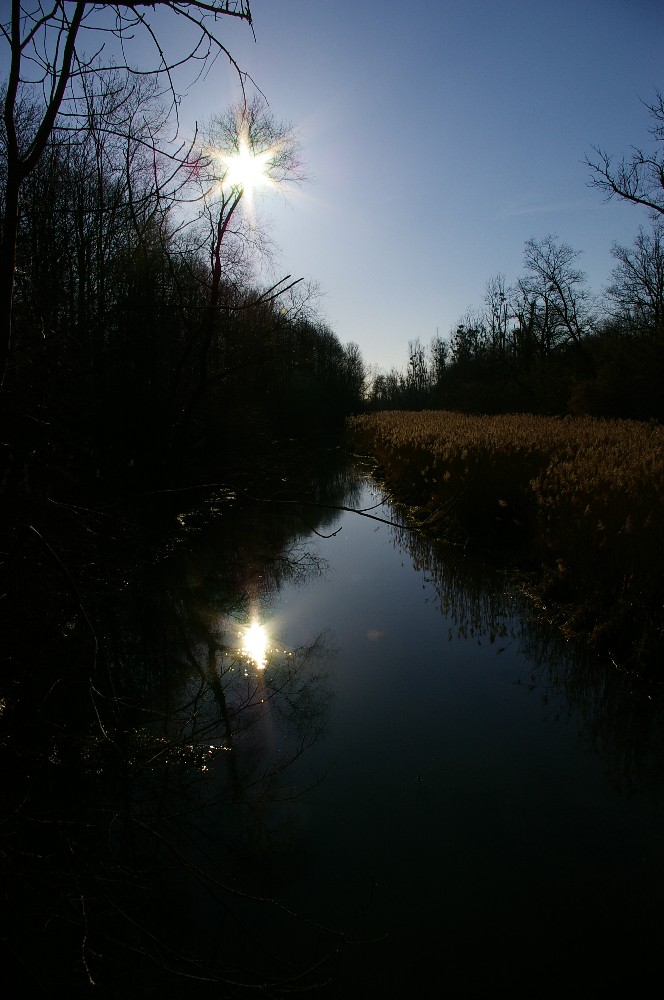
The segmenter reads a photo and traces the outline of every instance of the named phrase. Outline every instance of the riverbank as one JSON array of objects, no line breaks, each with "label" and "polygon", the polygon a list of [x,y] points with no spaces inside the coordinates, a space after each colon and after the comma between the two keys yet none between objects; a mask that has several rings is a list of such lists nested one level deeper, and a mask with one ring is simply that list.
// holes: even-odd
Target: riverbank
[{"label": "riverbank", "polygon": [[347,428],[352,446],[373,454],[396,498],[408,505],[422,532],[493,550],[508,558],[522,575],[524,588],[540,611],[566,633],[609,656],[617,666],[658,677],[664,644],[661,567],[664,553],[664,428],[656,424],[586,418],[553,418],[524,415],[477,416],[441,411],[395,411],[352,417]]}]

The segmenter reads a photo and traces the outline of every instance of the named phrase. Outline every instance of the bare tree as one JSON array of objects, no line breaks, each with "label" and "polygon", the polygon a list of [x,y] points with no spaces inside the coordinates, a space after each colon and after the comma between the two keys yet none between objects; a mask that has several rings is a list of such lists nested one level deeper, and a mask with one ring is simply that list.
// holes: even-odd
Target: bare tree
[{"label": "bare tree", "polygon": [[261,96],[240,102],[221,115],[213,117],[204,130],[202,156],[197,166],[203,185],[203,214],[208,223],[211,272],[210,307],[213,311],[218,305],[223,266],[222,248],[230,235],[241,241],[248,241],[255,219],[245,217],[244,222],[249,222],[249,227],[230,229],[241,208],[253,199],[253,189],[263,184],[275,185],[303,180],[304,174],[299,158],[299,144],[293,125],[275,120]]},{"label": "bare tree", "polygon": [[[664,151],[661,147],[648,150],[635,146],[629,159],[624,157],[615,165],[613,156],[601,148],[593,146],[594,157],[587,156],[585,161],[591,172],[590,184],[604,193],[608,201],[614,197],[645,207],[655,216],[664,215]],[[656,143],[664,143],[664,95],[657,90],[655,102],[645,105],[654,123],[649,131]]]},{"label": "bare tree", "polygon": [[441,381],[449,361],[450,343],[437,333],[429,345],[430,371],[431,381],[434,389]]},{"label": "bare tree", "polygon": [[[95,2],[88,0],[53,0],[48,8],[39,0],[12,0],[9,17],[0,23],[0,35],[9,51],[9,70],[5,88],[3,114],[6,165],[0,258],[0,387],[4,382],[12,346],[12,308],[15,271],[20,188],[42,155],[59,117],[75,128],[81,115],[88,111],[80,83],[87,77],[112,69],[162,79],[171,93],[174,108],[177,104],[174,75],[178,67],[191,62],[200,67],[216,54],[226,54],[243,81],[245,77],[218,36],[218,20],[235,17],[251,24],[250,0],[153,0],[152,4]],[[179,18],[191,31],[191,43],[186,52],[170,56],[161,44],[155,19],[160,11]],[[132,43],[139,35],[153,43],[154,62],[137,70],[128,61]],[[34,107],[39,107],[28,130],[18,128],[22,105],[30,93]],[[112,45],[121,53],[121,61],[105,60],[105,47]],[[86,40],[90,42],[92,54],[85,54]]]},{"label": "bare tree", "polygon": [[468,364],[481,359],[486,359],[490,352],[491,341],[484,314],[482,310],[469,308],[459,320],[452,334],[450,344],[450,359],[453,364],[462,368]]},{"label": "bare tree", "polygon": [[406,390],[410,406],[421,406],[425,404],[430,387],[430,375],[426,350],[418,337],[408,341],[408,355],[409,359],[405,379]]},{"label": "bare tree", "polygon": [[583,352],[583,341],[592,328],[592,320],[589,307],[589,296],[586,286],[586,275],[574,265],[581,252],[574,250],[567,244],[558,241],[556,236],[551,235],[539,240],[532,238],[525,243],[524,262],[528,274],[517,283],[522,305],[521,328],[529,329],[541,354],[546,357],[562,344],[570,343]]},{"label": "bare tree", "polygon": [[640,228],[631,248],[615,244],[612,248],[612,255],[617,262],[612,272],[612,281],[607,290],[608,297],[612,301],[618,318],[628,331],[660,338],[664,335],[664,222],[655,220],[650,233]]},{"label": "bare tree", "polygon": [[[187,346],[186,353],[196,352],[198,371],[197,383],[185,411],[183,426],[188,425],[193,409],[203,397],[207,382],[210,353],[219,329],[224,281],[230,286],[234,268],[246,258],[245,249],[262,251],[266,245],[264,236],[257,233],[252,207],[254,189],[264,184],[277,185],[304,180],[304,173],[299,157],[299,143],[293,125],[275,120],[263,98],[256,97],[249,101],[241,101],[222,115],[213,117],[204,129],[201,150],[195,162],[194,171],[200,184],[201,220],[204,228],[210,266],[206,308],[200,326]],[[295,285],[287,275],[255,300],[256,305],[283,294]]]},{"label": "bare tree", "polygon": [[486,283],[484,303],[486,310],[487,323],[490,333],[493,351],[503,359],[506,353],[509,341],[511,314],[511,309],[509,301],[510,293],[506,286],[504,274],[498,274]]}]

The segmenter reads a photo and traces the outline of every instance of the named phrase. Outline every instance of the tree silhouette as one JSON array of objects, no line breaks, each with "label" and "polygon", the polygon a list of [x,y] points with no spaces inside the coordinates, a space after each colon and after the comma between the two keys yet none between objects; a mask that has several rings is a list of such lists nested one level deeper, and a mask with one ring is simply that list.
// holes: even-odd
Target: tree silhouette
[{"label": "tree silhouette", "polygon": [[[252,24],[248,0],[156,0],[149,6],[133,2],[114,4],[78,0],[74,3],[55,0],[50,8],[23,0],[12,0],[10,16],[0,24],[0,33],[8,52],[9,71],[5,88],[3,113],[6,166],[0,257],[0,388],[4,383],[12,351],[12,310],[16,265],[16,244],[19,219],[19,197],[22,184],[34,169],[44,151],[57,122],[74,131],[88,112],[84,83],[91,76],[118,70],[162,80],[171,94],[174,109],[178,104],[174,75],[177,68],[190,63],[200,68],[211,58],[222,52],[236,69],[242,82],[247,79],[218,35],[218,21],[223,18],[236,18]],[[178,18],[192,31],[186,51],[170,54],[160,40],[157,14],[163,12]],[[155,56],[152,63],[137,69],[129,63],[130,52],[137,41],[150,42]],[[30,128],[18,127],[26,100],[32,107]],[[122,63],[115,62],[106,48],[120,51]],[[93,55],[86,55],[86,41],[92,45]]]},{"label": "tree silhouette", "polygon": [[[590,185],[602,191],[608,200],[615,197],[647,208],[653,217],[664,215],[664,153],[660,147],[649,150],[642,147],[635,147],[629,158],[622,157],[618,163],[614,165],[614,157],[602,148],[593,146],[594,156],[587,156],[585,161],[591,172]],[[657,143],[664,143],[664,95],[657,90],[655,102],[645,105],[654,124],[649,130],[650,134]]]}]

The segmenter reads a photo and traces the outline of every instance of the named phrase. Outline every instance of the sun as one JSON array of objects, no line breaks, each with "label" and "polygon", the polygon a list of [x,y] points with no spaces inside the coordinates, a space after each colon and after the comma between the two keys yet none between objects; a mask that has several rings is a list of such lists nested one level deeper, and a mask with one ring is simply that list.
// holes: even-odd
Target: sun
[{"label": "sun", "polygon": [[236,189],[251,198],[255,190],[262,187],[272,186],[273,182],[269,175],[272,153],[269,149],[255,154],[244,137],[239,137],[237,150],[230,154],[224,153],[218,153],[218,159],[224,164],[225,172],[221,183],[224,188]]}]

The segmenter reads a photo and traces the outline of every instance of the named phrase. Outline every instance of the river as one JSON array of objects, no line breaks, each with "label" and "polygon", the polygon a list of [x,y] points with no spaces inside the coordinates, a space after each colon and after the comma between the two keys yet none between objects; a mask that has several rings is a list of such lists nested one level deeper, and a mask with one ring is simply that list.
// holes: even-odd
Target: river
[{"label": "river", "polygon": [[563,640],[530,607],[507,571],[490,558],[422,538],[361,462],[316,481],[303,505],[277,489],[255,499],[217,493],[179,516],[174,541],[138,580],[130,581],[104,625],[116,690],[116,728],[101,722],[84,730],[76,755],[57,753],[33,790],[33,800],[50,795],[75,833],[67,834],[67,874],[56,868],[71,905],[70,929],[54,939],[77,953],[72,972],[84,989],[93,978],[103,996],[209,997],[286,996],[299,989],[320,997],[488,995],[501,986],[523,996],[545,996],[559,988],[637,987],[658,964],[664,921],[664,703],[659,693]]}]

